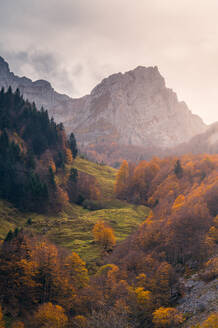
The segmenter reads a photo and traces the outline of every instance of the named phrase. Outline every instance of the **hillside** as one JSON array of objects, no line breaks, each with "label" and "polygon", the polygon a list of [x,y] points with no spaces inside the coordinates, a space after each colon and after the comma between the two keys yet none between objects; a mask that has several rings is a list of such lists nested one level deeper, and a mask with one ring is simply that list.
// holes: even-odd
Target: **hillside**
[{"label": "hillside", "polygon": [[172,150],[171,152],[168,153],[180,155],[188,153],[197,154],[201,154],[205,153],[212,154],[217,154],[218,152],[218,124],[217,122],[213,124],[205,131],[205,132],[195,136],[188,142],[180,145],[173,149]]},{"label": "hillside", "polygon": [[[87,203],[83,201],[83,207],[69,202],[58,215],[38,214],[31,212],[22,213],[5,201],[0,202],[0,234],[4,239],[0,251],[0,287],[3,297],[4,312],[8,311],[5,320],[12,321],[16,318],[24,322],[26,327],[31,327],[32,321],[26,315],[27,308],[32,314],[40,307],[41,301],[45,307],[48,302],[59,305],[67,314],[68,319],[75,328],[78,320],[84,320],[89,328],[100,327],[108,328],[112,324],[117,328],[160,327],[178,327],[182,324],[186,327],[204,320],[216,310],[217,297],[215,292],[217,275],[217,264],[216,249],[218,224],[217,191],[217,170],[218,160],[217,155],[205,156],[185,156],[180,158],[154,159],[150,162],[144,161],[133,167],[125,161],[119,171],[103,165],[92,163],[84,159],[78,158],[66,166],[65,174],[61,171],[55,177],[63,184],[64,178],[73,168],[92,176],[101,188],[101,198],[90,204],[98,204],[102,209],[90,210],[86,208]],[[113,228],[118,244],[107,253],[94,239],[92,228],[100,219]],[[89,278],[84,262],[72,251],[76,251],[87,263]],[[44,291],[43,285],[46,280],[51,289]],[[10,286],[5,279],[5,273],[10,274]],[[192,302],[191,314],[188,310],[190,298]],[[19,315],[13,313],[15,308],[19,310]],[[125,200],[132,200],[132,205],[128,204]],[[7,235],[8,228],[14,231]],[[24,300],[19,302],[22,294]],[[147,208],[148,203],[152,211]]]},{"label": "hillside", "polygon": [[[50,120],[46,109],[37,110],[36,106],[23,99],[18,89],[14,94],[10,86],[6,91],[2,88],[0,95],[0,268],[0,324],[13,328],[17,326],[31,328],[60,326],[60,319],[64,322],[61,327],[86,328],[127,328],[154,328],[189,327],[189,323],[197,323],[195,315],[201,312],[200,320],[217,321],[216,308],[217,297],[215,292],[217,272],[218,212],[217,193],[218,155],[194,155],[186,154],[180,157],[154,158],[148,162],[130,163],[124,160],[118,171],[101,163],[95,163],[78,156],[76,141],[73,132],[67,138],[63,125]],[[186,311],[190,306],[193,313]]]},{"label": "hillside", "polygon": [[[185,295],[179,301],[178,309],[183,312],[187,319],[183,326],[183,327],[187,328],[196,325],[202,324],[203,321],[206,320],[209,315],[213,313],[218,313],[218,299],[217,294],[218,278],[216,278],[211,281],[204,281],[199,274],[195,274],[187,278],[182,281],[184,285],[185,291]],[[218,268],[215,269],[218,270]]]},{"label": "hillside", "polygon": [[53,120],[48,118],[48,112],[42,108],[39,112],[34,104],[24,100],[18,89],[13,93],[10,86],[6,92],[2,87],[0,94],[0,176],[1,180],[0,189],[0,197],[12,202],[15,206],[23,210],[46,211],[56,207],[57,212],[59,208],[61,208],[65,198],[65,192],[55,180],[55,172],[63,173],[65,164],[72,162],[72,153],[70,144],[67,140],[63,126],[62,124],[57,125]]},{"label": "hillside", "polygon": [[170,148],[188,141],[194,136],[205,131],[207,127],[199,117],[192,114],[185,103],[178,101],[176,93],[166,87],[164,79],[159,72],[157,67],[144,67],[140,66],[130,72],[113,74],[101,82],[92,90],[90,94],[78,99],[73,99],[65,95],[58,94],[52,87],[49,82],[41,80],[33,82],[25,77],[19,78],[11,72],[7,63],[0,56],[0,85],[7,88],[10,84],[13,90],[19,88],[24,97],[36,103],[37,107],[43,106],[48,109],[49,116],[54,118],[56,122],[63,122],[67,133],[74,132],[81,150],[91,158],[111,164],[115,166],[124,159],[135,161],[151,158],[155,153],[160,155]]},{"label": "hillside", "polygon": [[2,200],[0,202],[0,238],[4,239],[9,230],[14,230],[16,227],[30,229],[45,236],[56,244],[70,249],[77,252],[87,263],[95,261],[101,254],[101,249],[93,243],[93,239],[92,230],[95,223],[102,220],[110,225],[113,229],[118,242],[122,241],[134,231],[142,223],[149,212],[149,208],[142,206],[132,205],[114,198],[114,186],[116,170],[106,166],[93,163],[81,158],[77,158],[72,165],[67,167],[67,171],[70,171],[71,167],[77,168],[77,170],[88,174],[95,177],[101,187],[102,193],[102,199],[99,201],[101,209],[97,210],[89,210],[81,206],[74,204],[68,204],[60,213],[51,215],[39,214],[32,212],[23,213],[9,203]]}]

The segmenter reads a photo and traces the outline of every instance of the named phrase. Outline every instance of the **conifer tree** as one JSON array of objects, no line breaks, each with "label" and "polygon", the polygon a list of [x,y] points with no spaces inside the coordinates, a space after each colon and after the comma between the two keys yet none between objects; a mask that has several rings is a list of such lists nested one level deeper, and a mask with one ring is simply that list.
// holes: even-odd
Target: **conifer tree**
[{"label": "conifer tree", "polygon": [[174,173],[176,174],[177,178],[181,178],[183,175],[183,168],[182,168],[180,160],[177,160],[174,168]]},{"label": "conifer tree", "polygon": [[70,134],[69,142],[69,146],[71,150],[74,160],[75,159],[78,153],[78,151],[75,137],[73,133]]}]

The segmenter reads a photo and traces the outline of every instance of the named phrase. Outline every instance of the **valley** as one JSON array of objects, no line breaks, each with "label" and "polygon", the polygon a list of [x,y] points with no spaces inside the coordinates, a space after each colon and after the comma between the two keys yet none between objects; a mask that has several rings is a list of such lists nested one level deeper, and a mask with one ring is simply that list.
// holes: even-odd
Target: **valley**
[{"label": "valley", "polygon": [[[208,128],[180,104],[178,110],[187,129],[191,126],[182,118],[185,113],[193,118],[193,124],[203,132],[180,144],[158,157],[154,143],[149,142],[155,156],[148,160],[139,157],[134,161],[129,159],[132,152],[131,144],[117,147],[112,141],[111,146],[117,156],[112,156],[116,168],[105,165],[100,153],[105,154],[106,149],[101,145],[99,154],[95,150],[96,144],[90,143],[90,156],[82,151],[72,131],[67,134],[62,123],[56,123],[45,108],[37,109],[36,104],[25,99],[18,88],[14,91],[10,86],[0,91],[0,251],[0,318],[3,327],[15,328],[19,327],[90,328],[165,328],[184,327],[197,328],[216,327],[217,315],[216,298],[218,223],[218,157],[216,147],[216,124]],[[112,79],[116,82],[138,73],[134,72],[108,78],[102,83],[107,85]],[[160,77],[157,69],[148,69],[151,79],[157,75],[157,86],[160,87]],[[156,145],[161,139],[163,150],[165,139],[155,132],[157,138]],[[85,137],[93,143],[92,136],[81,130]],[[187,311],[189,296],[193,310]],[[102,88],[98,86],[93,94],[102,93]],[[161,81],[164,92],[172,95]],[[147,69],[138,68],[140,72],[147,73]],[[99,106],[95,119],[101,111]],[[120,143],[116,133],[113,137]],[[137,146],[139,150],[143,152],[143,147]],[[101,120],[102,132],[105,127]],[[201,148],[208,152],[203,155]],[[203,285],[202,294],[198,289]],[[125,135],[125,125],[121,135]],[[158,104],[154,98],[154,107]]]}]

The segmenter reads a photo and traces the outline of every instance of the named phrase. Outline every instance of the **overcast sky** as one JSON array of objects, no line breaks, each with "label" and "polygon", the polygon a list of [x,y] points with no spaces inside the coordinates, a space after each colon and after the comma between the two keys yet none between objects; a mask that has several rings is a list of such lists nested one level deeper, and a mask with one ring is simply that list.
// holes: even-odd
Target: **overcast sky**
[{"label": "overcast sky", "polygon": [[207,124],[218,120],[218,0],[212,0],[45,0],[0,0],[0,53],[9,63],[12,71],[19,75],[24,75],[34,80],[41,78],[49,80],[57,91],[76,97],[90,93],[91,89],[105,77],[116,72],[125,72],[140,65],[147,66],[158,66],[161,73],[165,78],[167,86],[176,92],[180,100],[184,100],[193,112],[200,115]]}]

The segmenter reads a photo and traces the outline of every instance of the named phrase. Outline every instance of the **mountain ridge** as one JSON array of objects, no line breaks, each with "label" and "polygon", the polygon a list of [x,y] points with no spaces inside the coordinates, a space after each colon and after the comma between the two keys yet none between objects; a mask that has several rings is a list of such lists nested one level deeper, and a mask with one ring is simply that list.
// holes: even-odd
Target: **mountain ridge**
[{"label": "mountain ridge", "polygon": [[[103,148],[112,155],[104,157],[105,161],[110,163],[123,156],[122,149],[129,149],[126,152],[139,154],[126,159],[135,159],[145,153],[149,158],[152,148],[161,150],[175,147],[179,144],[187,142],[193,137],[206,131],[207,127],[199,116],[192,114],[185,102],[179,101],[175,92],[171,89],[167,88],[164,80],[157,67],[145,67],[141,66],[124,73],[115,73],[103,79],[89,94],[79,98],[71,98],[66,95],[57,93],[52,87],[50,83],[44,80],[33,81],[25,77],[19,78],[10,71],[8,63],[0,56],[0,87],[7,87],[11,85],[13,89],[19,88],[24,97],[36,103],[37,107],[45,107],[50,115],[58,122],[63,122],[68,133],[74,132],[81,150],[87,152],[87,154],[94,153],[101,159],[101,153]],[[121,155],[113,153],[115,149],[122,148],[117,152]]]}]

